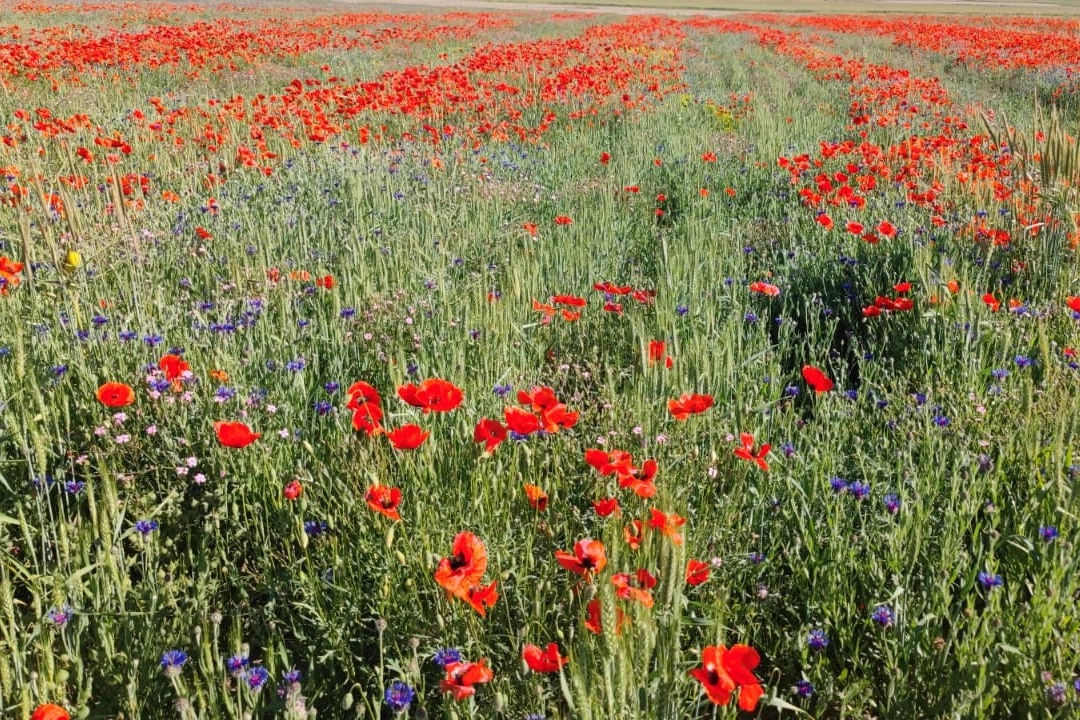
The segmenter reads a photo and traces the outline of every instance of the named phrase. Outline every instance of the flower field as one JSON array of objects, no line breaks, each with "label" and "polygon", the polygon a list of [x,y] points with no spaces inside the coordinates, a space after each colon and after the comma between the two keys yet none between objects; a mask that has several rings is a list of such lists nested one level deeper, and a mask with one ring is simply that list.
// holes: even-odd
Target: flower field
[{"label": "flower field", "polygon": [[6,718],[452,718],[638,720],[698,718],[1068,718],[1080,714],[1080,585],[1074,553],[1080,532],[1080,20],[1048,17],[740,15],[680,18],[516,11],[387,13],[349,5],[0,2],[0,715]]}]

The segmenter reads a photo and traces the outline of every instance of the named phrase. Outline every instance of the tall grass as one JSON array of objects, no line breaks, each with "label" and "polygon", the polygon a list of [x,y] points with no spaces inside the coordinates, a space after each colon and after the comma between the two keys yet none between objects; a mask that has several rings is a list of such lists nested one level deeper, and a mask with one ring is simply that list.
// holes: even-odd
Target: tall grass
[{"label": "tall grass", "polygon": [[[821,227],[800,203],[776,157],[816,151],[821,141],[847,137],[848,91],[737,34],[688,33],[681,45],[686,86],[648,109],[570,121],[564,114],[538,142],[384,141],[283,144],[270,176],[241,166],[222,150],[226,173],[205,164],[204,150],[139,142],[117,167],[79,165],[72,149],[93,142],[90,130],[61,142],[22,143],[0,156],[32,191],[24,208],[0,207],[0,252],[27,264],[22,283],[0,298],[0,692],[4,716],[27,718],[38,702],[61,702],[79,717],[391,717],[383,692],[397,679],[416,689],[409,717],[685,718],[737,716],[735,707],[715,707],[689,675],[707,645],[746,643],[761,651],[762,717],[1067,717],[1077,709],[1076,475],[1076,321],[1062,301],[1078,291],[1064,224],[1047,228],[1046,246],[1019,240],[1011,250],[975,244],[964,228],[975,212],[1010,212],[1011,205],[949,187],[947,224],[936,228],[892,186],[872,194],[866,216],[895,223],[898,237],[875,245]],[[506,442],[488,457],[472,439],[479,418],[502,418],[507,387],[549,386],[580,418],[572,430]],[[125,126],[123,114],[166,92],[178,78],[167,71],[131,75],[132,85],[78,98],[15,82],[0,102],[5,120],[18,108],[65,106]],[[436,585],[432,573],[463,529],[485,541],[500,598],[484,619]],[[388,428],[416,422],[432,433],[420,449],[402,452],[353,430],[344,389],[361,378],[382,392]],[[622,449],[659,462],[656,498],[645,500],[617,488],[582,461],[586,448]],[[440,691],[439,650],[489,660],[495,678],[460,704]],[[465,404],[448,414],[424,414],[393,396],[399,384],[440,376],[464,389]],[[552,561],[586,536],[606,544],[610,569],[585,582]],[[284,60],[271,71],[307,77],[323,62],[362,74],[386,58],[328,50],[325,57]],[[609,575],[645,568],[658,578],[651,609],[617,598]],[[914,284],[915,312],[867,319],[860,308],[904,279]],[[523,645],[552,643],[571,659],[559,674],[529,673],[521,660]],[[186,102],[247,91],[245,82],[207,73],[182,85]],[[588,298],[579,321],[544,320],[532,305],[564,292]],[[215,420],[243,420],[263,436],[245,449],[222,448],[213,433]],[[372,484],[401,487],[401,523],[373,512],[364,498]],[[716,406],[682,423],[673,419],[665,403],[688,391],[712,394]],[[623,313],[603,312],[603,280],[657,292],[651,304],[622,297]],[[157,361],[172,349],[190,363],[193,376],[176,387],[158,384]],[[768,472],[733,456],[741,432],[773,445]],[[93,396],[106,380],[130,383],[138,399],[118,413]],[[647,526],[652,508],[685,517],[681,544]],[[499,30],[505,40],[580,30],[577,22]],[[815,395],[799,374],[804,364],[824,368],[838,387]],[[150,175],[151,192],[124,196],[116,184],[127,171]],[[417,65],[462,50],[430,43],[399,59]],[[696,588],[684,582],[689,559],[708,562],[711,578]],[[589,601],[599,599],[604,633],[594,636],[583,624]],[[622,514],[599,518],[591,501],[618,493]],[[990,311],[982,293],[1019,299],[1022,309]],[[641,547],[631,550],[624,531],[634,518],[646,521]],[[649,362],[649,341],[664,340],[673,366]],[[530,508],[523,484],[547,491],[547,510]],[[776,298],[752,294],[747,285],[764,279],[782,288]],[[68,173],[94,174],[83,189],[55,181]],[[181,649],[188,661],[170,671],[162,654]],[[65,272],[62,258],[74,246],[85,263]],[[412,122],[390,115],[370,121],[402,129]],[[1015,269],[1013,261],[1038,263],[1038,276]],[[294,500],[282,492],[295,479],[304,489]],[[35,137],[30,119],[9,131]],[[828,642],[817,650],[807,640],[818,630]],[[48,212],[55,192],[65,212]]]}]

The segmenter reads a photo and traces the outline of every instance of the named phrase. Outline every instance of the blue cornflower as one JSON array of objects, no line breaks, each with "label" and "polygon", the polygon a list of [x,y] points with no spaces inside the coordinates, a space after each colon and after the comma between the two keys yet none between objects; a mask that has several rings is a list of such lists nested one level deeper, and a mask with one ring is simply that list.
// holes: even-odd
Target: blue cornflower
[{"label": "blue cornflower", "polygon": [[235,397],[236,391],[226,386],[222,385],[217,388],[214,395],[216,399],[223,401],[227,401]]},{"label": "blue cornflower", "polygon": [[156,520],[144,520],[146,519],[136,521],[134,526],[135,530],[145,537],[149,535],[152,532],[158,529],[159,525]]},{"label": "blue cornflower", "polygon": [[1015,364],[1020,368],[1027,368],[1033,364],[1033,360],[1026,356],[1022,355],[1017,355],[1014,359]]},{"label": "blue cornflower", "polygon": [[99,314],[95,314],[91,319],[92,324],[96,327],[101,327],[109,322],[108,318]]},{"label": "blue cornflower", "polygon": [[942,414],[936,414],[933,419],[934,424],[940,427],[948,427],[951,423],[950,419],[946,416]]},{"label": "blue cornflower", "polygon": [[160,664],[167,676],[174,676],[179,674],[183,665],[187,662],[188,656],[184,651],[177,649],[165,651],[161,657]]},{"label": "blue cornflower", "polygon": [[415,694],[414,690],[407,684],[401,681],[395,681],[385,690],[384,699],[388,707],[395,713],[401,713],[407,710],[410,706],[414,698]]},{"label": "blue cornflower", "polygon": [[829,640],[825,632],[819,628],[811,630],[807,638],[807,643],[810,648],[815,651],[821,651],[827,647],[829,643]]},{"label": "blue cornflower", "polygon": [[247,667],[249,663],[249,659],[247,655],[238,654],[229,657],[226,661],[226,668],[229,673],[234,676],[244,676]]},{"label": "blue cornflower", "polygon": [[748,324],[753,324],[757,323],[758,319],[755,313],[751,311],[747,311],[744,316],[744,321]]},{"label": "blue cornflower", "polygon": [[864,500],[870,493],[870,489],[869,485],[858,481],[853,481],[848,486],[848,491],[858,500]]},{"label": "blue cornflower", "polygon": [[676,314],[681,317],[681,316],[685,316],[688,312],[688,307],[684,305],[677,305],[675,309]]},{"label": "blue cornflower", "polygon": [[85,489],[85,482],[77,480],[67,480],[64,485],[65,490],[70,494],[79,494]]},{"label": "blue cornflower", "polygon": [[328,531],[328,525],[326,521],[310,520],[304,521],[304,531],[309,537],[316,538],[320,536]]},{"label": "blue cornflower", "polygon": [[152,334],[144,336],[143,341],[150,347],[155,347],[159,345],[164,341],[163,337],[157,334]]},{"label": "blue cornflower", "polygon": [[780,448],[784,455],[789,458],[798,453],[793,443],[789,442],[785,442]]},{"label": "blue cornflower", "polygon": [[846,390],[844,394],[847,399],[851,401],[856,401],[858,397],[858,391],[855,389]]},{"label": "blue cornflower", "polygon": [[798,697],[803,699],[811,697],[814,692],[814,688],[810,681],[803,679],[797,681],[795,685],[795,693]]},{"label": "blue cornflower", "polygon": [[504,384],[498,384],[494,386],[494,393],[500,397],[504,397],[509,394],[512,390],[512,385],[508,383]]},{"label": "blue cornflower", "polygon": [[303,357],[299,357],[287,362],[286,367],[287,370],[293,372],[298,372],[302,370],[306,367],[306,361]]},{"label": "blue cornflower", "polygon": [[871,618],[874,622],[882,627],[888,627],[893,624],[895,617],[892,608],[886,605],[880,605],[875,607],[871,614]]},{"label": "blue cornflower", "polygon": [[756,551],[749,553],[749,559],[752,564],[756,565],[764,563],[766,559],[766,557],[763,553]]},{"label": "blue cornflower", "polygon": [[150,390],[155,392],[162,393],[170,389],[171,385],[170,381],[163,378],[151,378],[147,380],[147,385]]},{"label": "blue cornflower", "polygon": [[1058,682],[1047,685],[1045,692],[1048,700],[1056,704],[1063,704],[1066,699],[1066,687],[1064,683]]},{"label": "blue cornflower", "polygon": [[846,480],[839,476],[835,476],[829,479],[830,486],[835,494],[841,494],[848,489],[848,484]]},{"label": "blue cornflower", "polygon": [[793,385],[791,385],[784,388],[784,397],[793,397],[797,396],[800,392],[800,387]]},{"label": "blue cornflower", "polygon": [[351,307],[345,307],[340,310],[339,315],[340,319],[349,319],[353,317],[356,312],[355,308]]},{"label": "blue cornflower", "polygon": [[1040,537],[1047,543],[1054,541],[1059,535],[1059,530],[1054,526],[1040,526],[1039,531]]},{"label": "blue cornflower", "polygon": [[916,406],[920,406],[924,405],[927,401],[927,397],[924,393],[916,392],[912,394],[912,397],[915,402]]},{"label": "blue cornflower", "polygon": [[328,414],[333,408],[333,404],[328,401],[322,400],[314,403],[313,407],[316,413],[321,416]]},{"label": "blue cornflower", "polygon": [[298,683],[302,680],[302,672],[296,669],[292,669],[283,673],[282,678],[283,684],[290,685]]},{"label": "blue cornflower", "polygon": [[55,626],[62,627],[73,617],[75,610],[69,605],[65,604],[58,608],[53,607],[48,610],[45,615],[45,619]]},{"label": "blue cornflower", "polygon": [[992,573],[986,571],[982,571],[977,574],[977,579],[980,584],[986,591],[1003,585],[1003,579],[1001,575]]},{"label": "blue cornflower", "polygon": [[328,394],[332,394],[336,392],[340,388],[340,384],[334,381],[330,381],[324,385],[324,389]]},{"label": "blue cornflower", "polygon": [[246,679],[249,689],[254,692],[260,691],[270,678],[270,673],[264,666],[254,666],[246,673]]},{"label": "blue cornflower", "polygon": [[901,505],[901,500],[897,494],[891,493],[886,495],[883,499],[884,504],[887,511],[890,515],[897,515]]},{"label": "blue cornflower", "polygon": [[1001,380],[1009,376],[1009,371],[1005,368],[998,368],[991,371],[992,377],[997,380]]},{"label": "blue cornflower", "polygon": [[462,658],[461,652],[455,648],[443,648],[436,651],[433,657],[433,661],[441,667],[445,667],[452,663],[461,662]]}]

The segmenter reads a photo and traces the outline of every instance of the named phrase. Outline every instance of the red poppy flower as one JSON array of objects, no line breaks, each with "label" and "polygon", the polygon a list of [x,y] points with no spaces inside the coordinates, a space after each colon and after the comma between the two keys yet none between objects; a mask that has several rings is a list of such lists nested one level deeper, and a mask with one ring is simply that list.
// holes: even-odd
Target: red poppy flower
[{"label": "red poppy flower", "polygon": [[606,565],[607,560],[604,545],[600,541],[586,538],[578,541],[575,545],[573,553],[562,551],[555,551],[554,555],[557,562],[565,568],[577,574],[589,577],[594,573],[599,573]]},{"label": "red poppy flower", "polygon": [[612,295],[622,295],[631,293],[633,290],[632,286],[621,286],[615,285],[608,281],[592,285],[594,289],[601,292]]},{"label": "red poppy flower", "polygon": [[900,294],[904,294],[910,291],[912,286],[911,282],[900,282],[893,286],[894,291]]},{"label": "red poppy flower", "polygon": [[845,228],[848,232],[855,235],[859,235],[863,234],[865,229],[863,224],[855,221],[851,221],[846,224]]},{"label": "red poppy flower", "polygon": [[567,305],[574,307],[586,307],[587,301],[583,298],[572,295],[562,294],[564,295],[557,295],[552,297],[552,302]]},{"label": "red poppy flower", "polygon": [[535,415],[515,406],[507,406],[504,411],[504,417],[507,429],[520,435],[528,435],[540,430],[540,419]]},{"label": "red poppy flower", "polygon": [[452,693],[457,702],[475,694],[476,685],[486,683],[492,680],[494,676],[492,671],[486,665],[486,659],[482,659],[475,663],[467,662],[453,662],[445,666],[446,676],[441,682],[441,690],[445,693]]},{"label": "red poppy flower", "polygon": [[437,378],[429,378],[416,385],[408,384],[398,388],[398,396],[410,405],[424,409],[424,413],[433,412],[448,412],[458,407],[463,399],[463,391],[448,381]]},{"label": "red poppy flower", "polygon": [[584,455],[585,461],[594,468],[603,476],[614,474],[622,475],[631,473],[633,470],[631,453],[620,450],[614,450],[607,452],[597,449],[587,449]]},{"label": "red poppy flower", "polygon": [[600,155],[599,162],[605,165],[609,162],[611,158],[610,154],[606,152],[602,152]]},{"label": "red poppy flower", "polygon": [[516,396],[519,403],[531,406],[532,410],[538,413],[555,407],[561,403],[551,387],[543,386],[537,386],[527,392],[523,390],[518,391]]},{"label": "red poppy flower", "polygon": [[303,491],[303,487],[299,480],[293,479],[283,490],[283,495],[287,500],[294,501],[300,497]]},{"label": "red poppy flower", "polygon": [[348,399],[347,408],[355,410],[360,406],[367,403],[371,403],[378,406],[381,402],[381,397],[376,388],[364,381],[357,381],[350,386],[346,392]]},{"label": "red poppy flower", "polygon": [[995,298],[993,294],[989,293],[985,293],[981,298],[984,303],[990,308],[992,312],[997,312],[1000,308],[1000,301]]},{"label": "red poppy flower", "polygon": [[619,315],[623,313],[623,307],[621,303],[617,303],[608,301],[604,304],[602,309],[607,312]]},{"label": "red poppy flower", "polygon": [[666,346],[665,341],[659,340],[651,340],[648,345],[648,363],[650,366],[661,361],[663,361],[666,368],[671,368],[673,365],[673,359],[669,356],[665,356]]},{"label": "red poppy flower", "polygon": [[473,436],[474,442],[482,442],[485,444],[484,453],[489,454],[494,452],[495,448],[505,440],[507,436],[507,428],[497,421],[486,418],[482,418],[475,427]]},{"label": "red poppy flower", "polygon": [[557,432],[561,429],[568,429],[576,425],[579,416],[577,412],[571,412],[563,403],[559,403],[540,412],[540,421],[543,428],[546,432],[553,433]]},{"label": "red poppy flower", "polygon": [[686,582],[692,586],[697,586],[704,583],[709,579],[710,569],[709,563],[693,559],[689,559],[686,572]]},{"label": "red poppy flower", "polygon": [[650,523],[650,527],[658,530],[664,535],[672,539],[674,545],[681,545],[683,542],[683,537],[677,530],[686,523],[685,518],[673,513],[665,513],[655,508],[650,509],[651,516]]},{"label": "red poppy flower", "polygon": [[57,705],[49,703],[50,704],[43,704],[37,707],[31,716],[31,720],[70,720],[70,717],[66,710]]},{"label": "red poppy flower", "polygon": [[[599,598],[595,598],[587,604],[585,624],[586,629],[593,633],[598,635],[603,633],[603,629],[601,613],[601,604]],[[626,616],[621,608],[615,607],[615,614],[616,621],[615,626],[615,633],[620,634],[626,622]]]},{"label": "red poppy flower", "polygon": [[702,658],[703,666],[689,671],[690,675],[701,682],[710,700],[717,705],[727,705],[734,690],[739,689],[738,707],[747,712],[753,711],[764,692],[758,680],[752,672],[760,662],[760,657],[756,650],[746,645],[738,644],[729,649],[722,645],[704,647]]},{"label": "red poppy flower", "polygon": [[755,451],[754,446],[754,438],[752,434],[746,433],[740,434],[741,447],[734,448],[734,455],[742,459],[754,462],[764,471],[768,471],[769,467],[765,459],[771,447],[769,444],[763,444],[759,449]]},{"label": "red poppy flower", "polygon": [[647,608],[652,608],[654,600],[650,591],[657,583],[657,578],[642,567],[632,575],[627,573],[619,573],[612,576],[612,584],[616,587],[615,595],[622,599],[638,602]]},{"label": "red poppy flower", "polygon": [[644,538],[644,527],[642,521],[635,519],[628,525],[624,527],[624,537],[630,549],[634,552],[638,550]]},{"label": "red poppy flower", "polygon": [[883,236],[888,238],[892,238],[896,235],[897,231],[896,227],[890,222],[886,220],[879,223],[876,228],[878,233]]},{"label": "red poppy flower", "polygon": [[423,430],[420,426],[413,424],[406,424],[394,430],[386,432],[386,436],[391,442],[394,449],[401,450],[412,450],[418,448],[429,437],[430,433]]},{"label": "red poppy flower", "polygon": [[388,487],[376,484],[368,488],[365,497],[366,504],[373,510],[384,515],[392,520],[397,521],[401,520],[398,510],[402,495],[400,489],[396,487]]},{"label": "red poppy flower", "polygon": [[564,226],[572,224],[572,219],[568,216],[562,215],[554,217],[554,221],[556,225]]},{"label": "red poppy flower", "polygon": [[824,213],[820,213],[815,218],[816,222],[821,225],[827,230],[831,230],[834,224],[834,223],[830,216]]},{"label": "red poppy flower", "polygon": [[352,417],[352,425],[354,429],[359,432],[363,432],[368,436],[379,434],[382,430],[380,422],[383,417],[383,412],[380,406],[376,403],[369,402],[356,405]]},{"label": "red poppy flower", "polygon": [[113,382],[108,382],[100,386],[96,393],[97,399],[105,406],[111,408],[117,408],[124,407],[131,404],[135,401],[135,394],[133,389],[129,386],[123,383]]},{"label": "red poppy flower", "polygon": [[11,287],[12,289],[19,284],[21,280],[19,274],[23,269],[24,265],[13,261],[9,258],[5,256],[0,256],[0,295],[6,295]]},{"label": "red poppy flower", "polygon": [[774,285],[760,281],[756,281],[749,285],[749,289],[753,292],[775,297],[781,293],[780,288]]},{"label": "red poppy flower", "polygon": [[469,589],[479,585],[487,566],[487,551],[482,541],[474,534],[464,530],[455,537],[451,556],[440,561],[434,576],[437,583],[449,593],[459,597],[467,596]]},{"label": "red poppy flower", "polygon": [[807,365],[802,368],[802,376],[809,386],[817,393],[821,393],[829,391],[833,389],[834,385],[833,381],[826,376],[821,370],[815,367]]},{"label": "red poppy flower", "polygon": [[668,401],[668,408],[675,420],[680,421],[686,420],[692,414],[697,414],[705,411],[712,406],[714,401],[712,395],[692,394],[687,393],[680,396],[679,398]]},{"label": "red poppy flower", "polygon": [[523,647],[522,657],[529,669],[538,673],[550,673],[557,672],[567,663],[567,658],[560,656],[557,643],[549,643],[543,652],[537,645],[527,644]]},{"label": "red poppy flower", "polygon": [[612,497],[593,501],[592,506],[599,517],[607,517],[619,511],[619,503],[617,498]]},{"label": "red poppy flower", "polygon": [[534,223],[523,223],[522,228],[532,236],[536,236],[538,233],[538,226]]},{"label": "red poppy flower", "polygon": [[546,511],[548,500],[547,494],[538,486],[529,484],[525,484],[524,489],[527,499],[531,507],[539,512]]},{"label": "red poppy flower", "polygon": [[1066,298],[1065,302],[1068,307],[1075,312],[1080,312],[1080,296],[1071,296]]},{"label": "red poppy flower", "polygon": [[214,423],[214,428],[218,439],[221,445],[232,448],[243,448],[252,443],[259,438],[262,434],[253,432],[245,423],[239,422],[218,421]]},{"label": "red poppy flower", "polygon": [[658,469],[658,465],[655,459],[647,459],[640,469],[632,468],[627,472],[618,474],[618,481],[621,488],[630,488],[638,496],[644,498],[653,497],[656,493],[656,488],[654,484],[654,479]]},{"label": "red poppy flower", "polygon": [[466,602],[482,617],[486,617],[486,610],[492,608],[498,600],[498,593],[496,589],[496,582],[494,581],[485,587],[481,586],[475,586],[470,588],[465,596],[461,598]]},{"label": "red poppy flower", "polygon": [[331,275],[326,275],[316,279],[316,286],[329,290],[335,286],[335,278]]},{"label": "red poppy flower", "polygon": [[586,613],[585,626],[591,632],[598,635],[603,633],[601,614],[601,606],[599,598],[595,598],[586,605]]},{"label": "red poppy flower", "polygon": [[190,370],[190,365],[179,356],[171,353],[163,356],[159,361],[158,365],[159,369],[163,371],[166,380],[173,381],[180,379],[184,373]]}]

